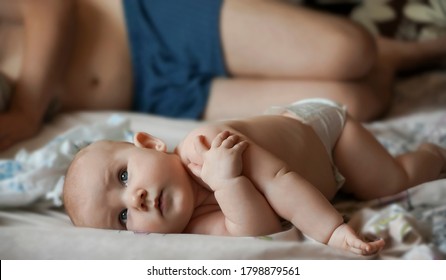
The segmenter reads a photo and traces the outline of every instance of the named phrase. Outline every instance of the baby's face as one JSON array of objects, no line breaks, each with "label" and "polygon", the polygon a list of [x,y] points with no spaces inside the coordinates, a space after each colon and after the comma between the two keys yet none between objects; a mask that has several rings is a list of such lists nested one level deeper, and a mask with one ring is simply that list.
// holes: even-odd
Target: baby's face
[{"label": "baby's face", "polygon": [[87,147],[88,151],[79,160],[75,174],[77,191],[76,197],[80,197],[76,215],[79,226],[114,229],[125,229],[137,232],[170,233],[181,233],[188,223],[193,211],[194,203],[192,187],[187,173],[182,165],[178,156],[150,149],[137,147],[130,143],[101,141]]}]

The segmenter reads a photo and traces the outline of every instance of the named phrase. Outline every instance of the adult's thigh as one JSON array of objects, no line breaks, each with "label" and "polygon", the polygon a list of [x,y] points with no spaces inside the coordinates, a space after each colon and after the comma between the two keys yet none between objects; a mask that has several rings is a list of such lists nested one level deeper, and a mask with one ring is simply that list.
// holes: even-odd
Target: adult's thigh
[{"label": "adult's thigh", "polygon": [[369,71],[376,57],[376,47],[373,38],[361,28],[346,19],[333,15],[316,11],[281,0],[224,0],[221,17],[221,29],[222,43],[227,66],[230,73],[236,76],[254,76],[288,78],[304,78],[347,79],[361,77]]}]

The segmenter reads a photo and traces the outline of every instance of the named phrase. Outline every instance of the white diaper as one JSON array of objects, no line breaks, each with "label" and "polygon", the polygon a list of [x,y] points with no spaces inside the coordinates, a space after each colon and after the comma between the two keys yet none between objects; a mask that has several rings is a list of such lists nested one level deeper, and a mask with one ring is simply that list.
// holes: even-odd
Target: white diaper
[{"label": "white diaper", "polygon": [[285,106],[274,106],[267,110],[265,114],[281,115],[285,113],[291,113],[295,116],[302,122],[312,127],[321,140],[329,156],[332,163],[335,177],[339,187],[341,187],[345,181],[345,178],[339,172],[333,162],[332,151],[343,129],[346,118],[346,107],[340,104],[330,100],[321,98],[314,98],[312,99],[307,99]]}]

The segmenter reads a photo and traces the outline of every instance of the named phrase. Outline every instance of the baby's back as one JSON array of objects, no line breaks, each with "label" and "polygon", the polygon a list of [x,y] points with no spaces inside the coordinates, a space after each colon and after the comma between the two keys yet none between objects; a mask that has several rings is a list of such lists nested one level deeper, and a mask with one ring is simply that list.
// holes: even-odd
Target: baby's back
[{"label": "baby's back", "polygon": [[[261,116],[243,120],[220,122],[207,125],[192,131],[179,146],[180,153],[186,162],[190,160],[197,161],[197,155],[194,151],[193,144],[193,139],[198,135],[204,135],[209,143],[219,133],[225,130],[241,135],[250,142],[250,145],[257,145],[270,153],[284,162],[290,170],[298,173],[311,183],[321,190],[329,199],[333,197],[336,183],[334,179],[332,166],[328,155],[322,143],[311,127],[308,126],[293,118],[281,116]],[[244,169],[248,163],[244,160]]]}]

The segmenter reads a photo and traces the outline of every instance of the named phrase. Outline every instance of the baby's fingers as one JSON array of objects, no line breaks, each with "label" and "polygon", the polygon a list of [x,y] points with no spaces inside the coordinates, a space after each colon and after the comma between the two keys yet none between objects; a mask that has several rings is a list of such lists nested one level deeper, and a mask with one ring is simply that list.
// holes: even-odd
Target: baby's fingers
[{"label": "baby's fingers", "polygon": [[221,132],[214,138],[212,142],[211,147],[215,148],[220,147],[224,142],[228,142],[226,140],[231,136],[229,132],[230,131],[224,131],[222,132]]},{"label": "baby's fingers", "polygon": [[240,141],[240,137],[237,135],[231,135],[224,139],[221,145],[223,147],[229,149],[233,149]]},{"label": "baby's fingers", "polygon": [[243,140],[235,144],[232,148],[233,149],[238,153],[243,153],[246,149],[248,146],[248,142],[245,140]]},{"label": "baby's fingers", "polygon": [[194,147],[196,152],[201,155],[209,150],[209,148],[204,142],[205,140],[203,135],[198,135],[194,140]]}]

